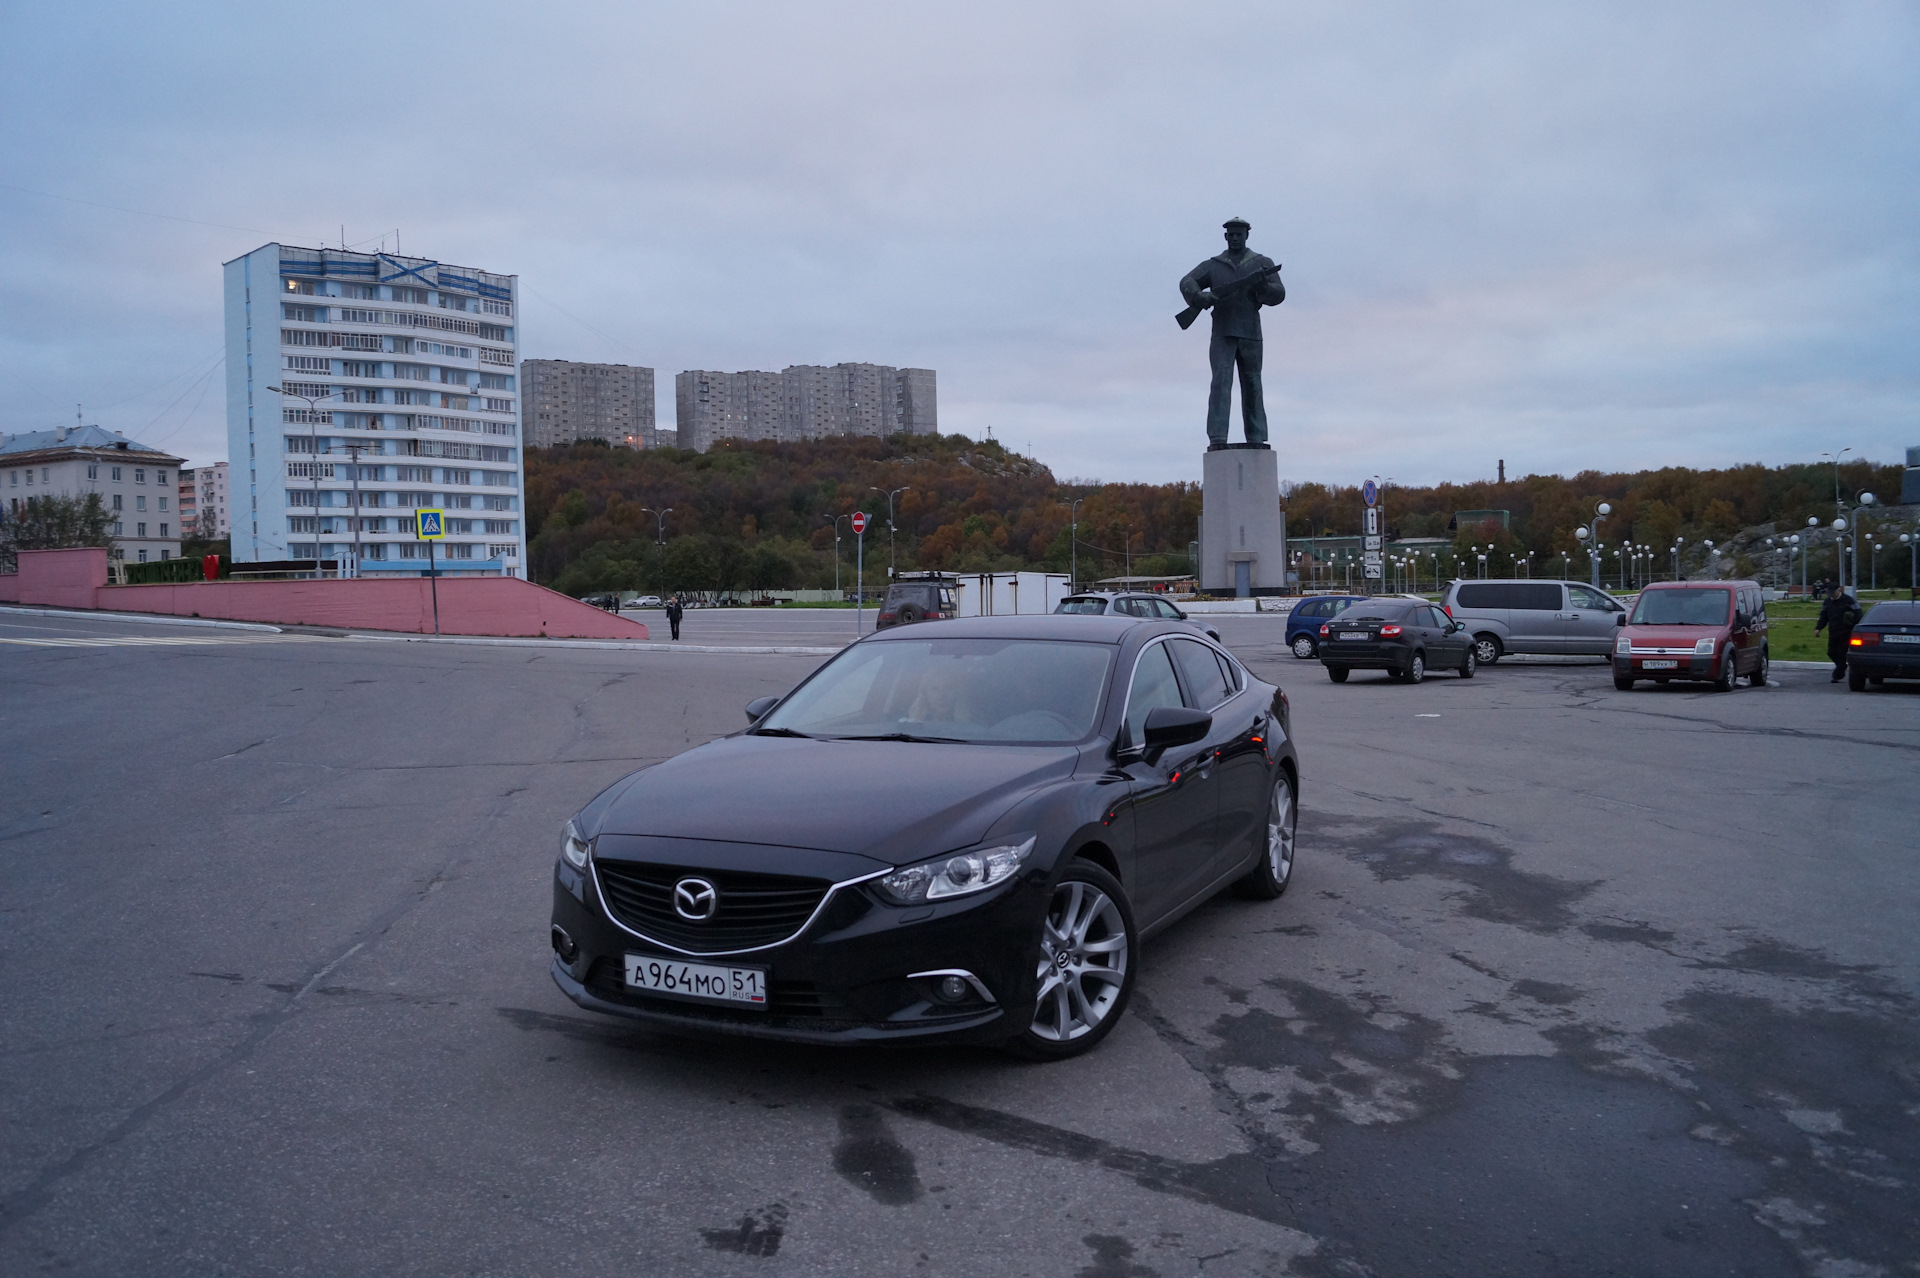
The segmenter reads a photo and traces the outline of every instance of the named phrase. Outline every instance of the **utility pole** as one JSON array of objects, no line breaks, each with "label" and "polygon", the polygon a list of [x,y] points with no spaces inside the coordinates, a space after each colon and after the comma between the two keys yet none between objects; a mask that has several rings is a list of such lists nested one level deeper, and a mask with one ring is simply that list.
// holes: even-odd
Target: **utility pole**
[{"label": "utility pole", "polygon": [[321,579],[321,549],[320,534],[322,519],[319,513],[318,492],[319,470],[317,436],[318,414],[317,403],[336,397],[337,391],[321,396],[309,396],[286,390],[276,385],[270,385],[266,389],[284,396],[304,400],[309,406],[308,422],[310,429],[310,454],[315,460],[309,464],[314,498],[315,544],[315,579]]},{"label": "utility pole", "polygon": [[353,544],[353,576],[358,579],[361,562],[360,533],[361,529],[360,508],[360,499],[358,487],[359,469],[359,459],[366,446],[357,442],[349,442],[340,449],[349,455],[352,468],[352,522]]},{"label": "utility pole", "polygon": [[1072,500],[1070,507],[1070,591],[1077,590],[1077,506],[1087,499],[1083,497]]}]

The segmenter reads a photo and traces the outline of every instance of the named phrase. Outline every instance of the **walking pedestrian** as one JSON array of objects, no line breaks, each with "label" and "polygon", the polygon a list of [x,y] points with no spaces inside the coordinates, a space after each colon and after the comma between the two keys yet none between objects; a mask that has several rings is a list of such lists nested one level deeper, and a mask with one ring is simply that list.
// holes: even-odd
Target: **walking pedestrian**
[{"label": "walking pedestrian", "polygon": [[680,631],[684,610],[679,596],[676,594],[670,597],[666,610],[666,615],[670,625],[672,641],[680,640]]},{"label": "walking pedestrian", "polygon": [[1846,593],[1839,581],[1829,585],[1829,591],[1816,624],[1816,635],[1824,628],[1827,632],[1827,652],[1834,665],[1831,682],[1839,682],[1846,676],[1849,643],[1853,629],[1863,615],[1856,601]]}]

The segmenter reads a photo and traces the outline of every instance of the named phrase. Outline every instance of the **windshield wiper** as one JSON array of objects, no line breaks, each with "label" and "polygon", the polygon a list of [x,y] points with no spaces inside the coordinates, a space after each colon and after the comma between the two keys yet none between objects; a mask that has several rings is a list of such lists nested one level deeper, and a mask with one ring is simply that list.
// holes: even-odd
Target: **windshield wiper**
[{"label": "windshield wiper", "polygon": [[748,728],[748,733],[752,735],[761,735],[813,739],[810,734],[783,727],[775,727],[771,728]]},{"label": "windshield wiper", "polygon": [[933,736],[919,735],[901,732],[883,734],[840,736],[832,739],[850,741],[886,741],[926,743],[969,744],[966,739],[941,736]]}]

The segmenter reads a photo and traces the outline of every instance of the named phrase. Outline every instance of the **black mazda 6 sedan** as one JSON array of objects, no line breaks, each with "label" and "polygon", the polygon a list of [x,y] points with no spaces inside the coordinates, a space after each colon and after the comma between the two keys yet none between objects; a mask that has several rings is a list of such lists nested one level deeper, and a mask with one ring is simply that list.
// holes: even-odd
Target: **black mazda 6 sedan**
[{"label": "black mazda 6 sedan", "polygon": [[788,694],[748,705],[750,727],[618,780],[567,822],[555,878],[552,977],[582,1007],[695,1030],[814,1042],[994,1042],[1043,1060],[1085,1052],[1109,1032],[1128,1004],[1141,940],[1234,883],[1256,898],[1279,897],[1293,873],[1298,775],[1286,697],[1184,623],[1152,620],[1022,615],[895,628],[853,643]]}]

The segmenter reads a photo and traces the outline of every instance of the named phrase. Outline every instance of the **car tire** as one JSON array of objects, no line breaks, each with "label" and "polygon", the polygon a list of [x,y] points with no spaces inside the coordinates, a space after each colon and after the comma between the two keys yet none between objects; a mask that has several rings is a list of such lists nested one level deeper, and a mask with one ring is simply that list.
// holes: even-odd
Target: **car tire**
[{"label": "car tire", "polygon": [[1298,659],[1311,659],[1317,655],[1316,644],[1311,636],[1303,634],[1296,637],[1292,642],[1291,648],[1294,656]]},{"label": "car tire", "polygon": [[1109,1033],[1125,1012],[1135,979],[1138,939],[1133,913],[1122,886],[1108,871],[1089,861],[1070,862],[1054,890],[1036,938],[1036,991],[1028,1025],[1006,1045],[1011,1050],[1032,1060],[1063,1060],[1091,1050]]},{"label": "car tire", "polygon": [[1420,652],[1414,652],[1402,677],[1405,681],[1416,685],[1423,682],[1425,675],[1425,661],[1424,654]]},{"label": "car tire", "polygon": [[1722,693],[1731,691],[1737,686],[1737,651],[1729,646],[1722,660],[1722,669],[1711,685],[1713,691]]},{"label": "car tire", "polygon": [[1295,860],[1298,813],[1291,775],[1283,767],[1275,780],[1270,799],[1268,817],[1264,827],[1265,842],[1259,862],[1237,885],[1242,894],[1256,899],[1271,900],[1284,894],[1290,882]]},{"label": "car tire", "polygon": [[1633,678],[1616,674],[1612,680],[1617,691],[1629,692],[1633,690],[1636,682]]},{"label": "car tire", "polygon": [[1481,633],[1474,637],[1473,644],[1480,666],[1490,666],[1496,664],[1503,654],[1503,645],[1498,637],[1490,633]]},{"label": "car tire", "polygon": [[1749,683],[1752,688],[1765,688],[1769,686],[1769,675],[1770,659],[1769,650],[1763,646],[1760,654],[1760,658],[1755,670],[1749,675]]},{"label": "car tire", "polygon": [[1848,671],[1847,678],[1849,690],[1857,692],[1865,691],[1867,687],[1867,677],[1856,668],[1850,666]]},{"label": "car tire", "polygon": [[1330,680],[1336,683],[1343,683],[1347,681],[1349,676],[1349,671],[1347,667],[1330,665],[1326,667]]},{"label": "car tire", "polygon": [[896,610],[896,624],[909,624],[925,620],[925,611],[917,604],[908,603],[901,606]]},{"label": "car tire", "polygon": [[1467,649],[1458,673],[1462,679],[1470,679],[1474,677],[1477,670],[1478,660],[1473,647],[1469,645]]}]

